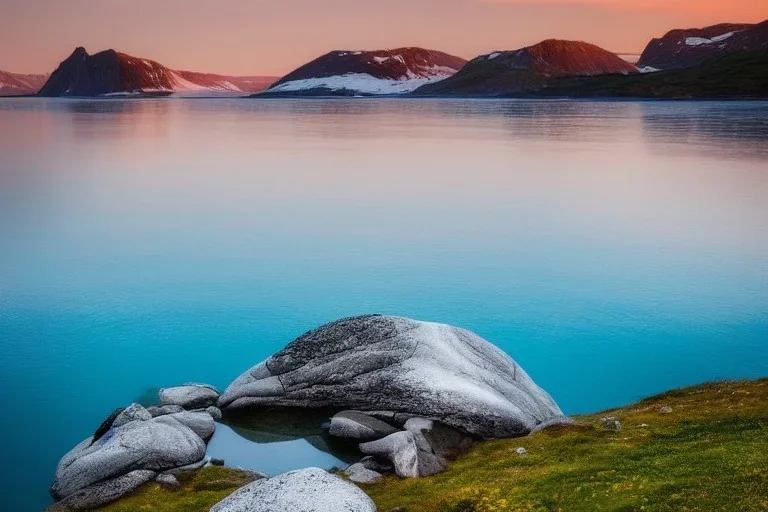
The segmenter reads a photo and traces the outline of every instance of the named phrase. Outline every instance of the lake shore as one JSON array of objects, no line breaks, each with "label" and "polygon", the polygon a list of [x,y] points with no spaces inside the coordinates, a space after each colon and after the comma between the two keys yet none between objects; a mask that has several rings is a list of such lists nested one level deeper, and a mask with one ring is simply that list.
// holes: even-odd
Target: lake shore
[{"label": "lake shore", "polygon": [[[405,479],[389,476],[375,484],[359,486],[374,500],[380,512],[538,511],[555,510],[581,511],[612,510],[765,510],[768,501],[768,379],[715,382],[669,391],[624,407],[576,417],[577,425],[549,429],[524,437],[481,442],[451,464],[445,472],[427,478]],[[161,512],[207,512],[214,504],[251,480],[247,473],[237,469],[213,467],[182,477],[180,490],[168,490],[153,482],[146,484],[132,495],[98,510],[102,512],[149,510]]]}]

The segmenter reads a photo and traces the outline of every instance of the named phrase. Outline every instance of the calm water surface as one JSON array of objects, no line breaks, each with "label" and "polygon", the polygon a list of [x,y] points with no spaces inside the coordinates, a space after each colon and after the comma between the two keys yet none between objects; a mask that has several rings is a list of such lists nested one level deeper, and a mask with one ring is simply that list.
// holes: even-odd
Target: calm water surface
[{"label": "calm water surface", "polygon": [[[0,103],[0,393],[5,412],[0,427],[7,457],[0,492],[3,510],[39,510],[48,502],[47,489],[59,456],[90,433],[114,407],[132,402],[154,388],[195,380],[221,386],[301,333],[340,316],[376,312],[447,322],[474,330],[512,355],[571,414],[622,404],[673,387],[714,379],[764,376],[768,368],[768,103],[319,100],[179,100],[99,101],[3,99]],[[310,439],[279,439],[260,452],[251,437],[223,426],[211,449],[232,454],[230,462],[275,472],[307,464],[332,465],[337,461]]]}]

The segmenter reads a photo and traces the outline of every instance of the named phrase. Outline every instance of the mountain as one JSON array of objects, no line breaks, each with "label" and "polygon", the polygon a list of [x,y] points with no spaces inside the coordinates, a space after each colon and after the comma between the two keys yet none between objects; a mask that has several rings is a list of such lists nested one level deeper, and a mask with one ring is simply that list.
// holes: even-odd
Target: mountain
[{"label": "mountain", "polygon": [[622,97],[668,99],[705,99],[768,98],[768,48],[759,50],[748,51],[716,56],[694,66],[651,73],[624,75],[609,75],[590,77],[563,78],[550,82],[547,87],[526,94],[527,97]]},{"label": "mountain", "polygon": [[721,24],[698,29],[684,29],[672,30],[661,38],[651,40],[642,54],[638,64],[640,68],[667,69],[678,69],[697,65],[710,58],[720,55],[726,55],[738,52],[756,50],[763,48],[768,48],[768,20],[758,24]]},{"label": "mountain", "polygon": [[638,69],[632,64],[616,55],[597,46],[583,42],[550,39],[532,46],[512,51],[500,51],[478,57],[472,60],[456,74],[440,82],[426,85],[418,89],[414,94],[427,95],[493,95],[514,93],[540,88],[555,77],[637,73]]},{"label": "mountain", "polygon": [[368,51],[332,51],[300,67],[282,78],[268,89],[265,93],[273,95],[337,95],[344,96],[409,93],[422,85],[441,80],[455,73],[467,63],[465,59],[436,51],[417,48],[401,48],[390,50]]},{"label": "mountain", "polygon": [[275,80],[269,77],[237,77],[172,70],[155,61],[135,57],[109,49],[90,56],[83,47],[78,47],[70,56],[59,65],[39,92],[40,96],[76,96],[83,97],[137,95],[168,95],[176,93],[201,94],[228,93],[246,93],[261,90]]},{"label": "mountain", "polygon": [[20,74],[12,73],[0,70],[0,96],[30,95],[38,92],[48,78],[48,75],[26,74]]}]

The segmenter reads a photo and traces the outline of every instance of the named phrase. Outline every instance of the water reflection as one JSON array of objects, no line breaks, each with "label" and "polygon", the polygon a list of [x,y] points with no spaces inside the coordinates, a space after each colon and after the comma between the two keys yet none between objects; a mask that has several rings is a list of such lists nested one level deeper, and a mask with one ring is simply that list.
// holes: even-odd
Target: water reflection
[{"label": "water reflection", "polygon": [[270,475],[312,466],[328,469],[335,467],[342,468],[360,459],[361,455],[353,443],[329,436],[323,425],[329,421],[334,411],[278,409],[274,410],[250,410],[227,415],[225,424],[218,424],[216,432],[208,447],[207,456],[224,459],[227,465],[263,472]]}]

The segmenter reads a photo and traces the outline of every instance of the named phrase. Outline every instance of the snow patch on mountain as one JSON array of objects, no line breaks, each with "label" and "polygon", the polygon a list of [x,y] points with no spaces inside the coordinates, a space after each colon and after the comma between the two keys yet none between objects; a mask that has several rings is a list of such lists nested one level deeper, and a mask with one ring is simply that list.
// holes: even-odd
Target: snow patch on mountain
[{"label": "snow patch on mountain", "polygon": [[687,37],[685,40],[685,44],[689,46],[696,46],[712,44],[724,41],[728,39],[734,35],[737,31],[733,31],[717,36],[711,38],[693,37]]},{"label": "snow patch on mountain", "polygon": [[270,89],[270,92],[279,93],[305,91],[317,89],[326,89],[330,91],[349,91],[367,95],[383,95],[408,93],[423,85],[436,82],[446,78],[446,74],[436,74],[430,77],[416,77],[399,80],[377,78],[365,73],[351,73],[347,74],[327,77],[313,78],[292,81],[280,84]]}]

